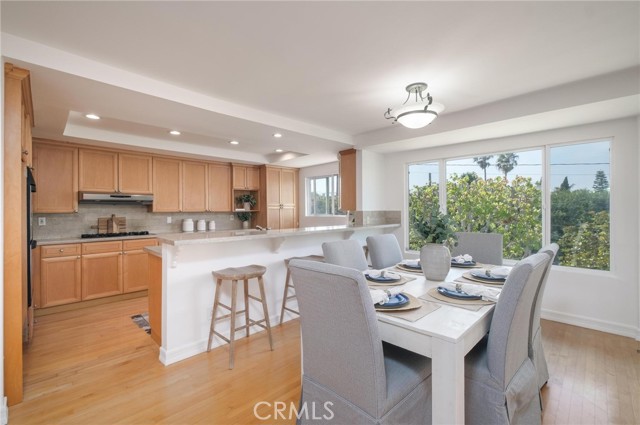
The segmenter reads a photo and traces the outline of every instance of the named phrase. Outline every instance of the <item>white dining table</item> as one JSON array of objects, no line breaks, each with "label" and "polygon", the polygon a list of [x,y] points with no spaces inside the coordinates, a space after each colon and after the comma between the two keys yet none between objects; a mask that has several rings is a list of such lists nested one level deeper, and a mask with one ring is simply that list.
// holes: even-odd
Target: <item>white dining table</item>
[{"label": "white dining table", "polygon": [[[382,340],[430,358],[432,362],[432,424],[463,424],[465,419],[464,392],[464,359],[466,354],[482,339],[489,329],[495,304],[484,306],[477,312],[445,304],[439,304],[440,308],[413,322],[396,317],[392,314],[377,313],[379,332]],[[417,297],[426,293],[430,288],[437,287],[440,282],[427,280],[423,275],[405,273],[416,278],[405,284],[403,291]],[[445,281],[452,281],[461,276],[467,269],[452,267]]]}]

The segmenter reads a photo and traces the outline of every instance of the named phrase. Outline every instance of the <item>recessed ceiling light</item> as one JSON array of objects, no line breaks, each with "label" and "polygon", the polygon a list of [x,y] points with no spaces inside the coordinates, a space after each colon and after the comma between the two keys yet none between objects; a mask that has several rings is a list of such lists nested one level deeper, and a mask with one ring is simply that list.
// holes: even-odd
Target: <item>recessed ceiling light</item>
[{"label": "recessed ceiling light", "polygon": [[95,114],[86,114],[85,117],[93,120],[99,120],[100,118],[101,117]]},{"label": "recessed ceiling light", "polygon": [[279,153],[283,152],[283,149],[275,149],[275,152]]},{"label": "recessed ceiling light", "polygon": [[172,130],[168,132],[172,135],[181,135],[181,132],[177,130]]},{"label": "recessed ceiling light", "polygon": [[273,137],[277,138],[281,138],[282,136],[282,134],[280,133],[275,133],[274,132]]},{"label": "recessed ceiling light", "polygon": [[234,145],[238,145],[239,143],[238,141],[234,140],[233,140],[229,142],[230,144]]}]

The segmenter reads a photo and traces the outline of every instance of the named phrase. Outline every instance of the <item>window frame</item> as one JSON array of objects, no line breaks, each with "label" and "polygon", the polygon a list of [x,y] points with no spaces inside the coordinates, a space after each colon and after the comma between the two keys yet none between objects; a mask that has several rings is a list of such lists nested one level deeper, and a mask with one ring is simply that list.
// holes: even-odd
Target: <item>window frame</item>
[{"label": "window frame", "polygon": [[[340,197],[340,177],[338,173],[332,173],[330,174],[306,177],[305,180],[305,217],[339,217],[347,215],[338,207],[340,206],[336,204],[334,210],[334,202],[331,202],[331,208],[334,212],[330,214],[310,214],[310,203],[315,201],[315,197],[311,197],[311,185],[319,180],[325,179],[327,182],[327,192],[328,196],[337,199]],[[331,193],[330,188],[330,182],[332,178],[335,178],[335,193]]]}]

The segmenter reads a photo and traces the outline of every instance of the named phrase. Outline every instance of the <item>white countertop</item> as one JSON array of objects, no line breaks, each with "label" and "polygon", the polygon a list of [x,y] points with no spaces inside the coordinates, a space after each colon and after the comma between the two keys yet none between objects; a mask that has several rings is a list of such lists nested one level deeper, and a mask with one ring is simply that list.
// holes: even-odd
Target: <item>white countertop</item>
[{"label": "white countertop", "polygon": [[155,239],[160,235],[152,234],[148,235],[142,235],[126,236],[112,237],[90,238],[79,238],[81,237],[73,238],[45,239],[37,239],[37,245],[40,246],[51,245],[64,244],[87,243],[103,242],[112,241],[124,240],[145,239]]},{"label": "white countertop", "polygon": [[204,232],[188,232],[157,235],[158,242],[176,246],[185,245],[207,244],[243,240],[250,240],[282,238],[312,234],[347,232],[370,229],[398,228],[400,224],[383,224],[381,225],[357,226],[326,226],[284,229],[263,231],[254,229]]}]

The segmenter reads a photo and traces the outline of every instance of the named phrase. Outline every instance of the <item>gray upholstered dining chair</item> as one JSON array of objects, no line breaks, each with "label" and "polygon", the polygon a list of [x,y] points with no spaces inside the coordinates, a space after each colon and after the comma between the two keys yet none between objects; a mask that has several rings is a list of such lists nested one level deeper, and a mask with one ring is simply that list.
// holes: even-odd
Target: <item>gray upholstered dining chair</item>
[{"label": "gray upholstered dining chair", "polygon": [[528,354],[528,337],[530,330],[531,317],[538,284],[543,275],[550,260],[547,254],[540,253],[527,257],[516,264],[507,278],[494,311],[489,334],[472,349],[465,357],[465,422],[469,424],[510,424],[514,423],[541,424],[541,409],[539,401],[537,379],[535,368]]},{"label": "gray upholstered dining chair", "polygon": [[330,242],[326,242],[322,244],[322,248],[326,263],[333,264],[345,267],[352,268],[362,271],[368,269],[368,265],[362,246],[358,241],[350,239],[342,240]]},{"label": "gray upholstered dining chair", "polygon": [[502,265],[503,259],[503,235],[498,233],[468,232],[455,232],[458,240],[457,246],[451,250],[451,256],[454,257],[460,255],[468,254],[472,256],[475,261],[486,264],[498,265]]},{"label": "gray upholstered dining chair", "polygon": [[369,257],[371,261],[372,268],[377,269],[381,269],[392,266],[399,263],[403,260],[403,254],[397,239],[395,235],[391,234],[383,234],[366,237],[366,240],[369,252]]},{"label": "gray upholstered dining chair", "polygon": [[[326,413],[323,423],[350,424],[431,424],[431,361],[427,358],[381,341],[378,331],[376,314],[363,273],[356,270],[330,264],[294,259],[289,264],[296,287],[301,326],[303,369],[301,409],[305,406],[308,411],[315,405],[317,417]],[[302,416],[300,423],[318,422]],[[331,413],[323,411],[329,401]]]},{"label": "gray upholstered dining chair", "polygon": [[540,390],[549,379],[549,373],[542,343],[542,334],[540,322],[542,301],[547,280],[554,260],[559,248],[558,244],[552,243],[539,250],[538,253],[545,253],[550,257],[550,261],[539,284],[535,300],[532,318],[531,329],[529,340],[529,356],[533,361],[536,371],[538,379],[538,386]]}]

